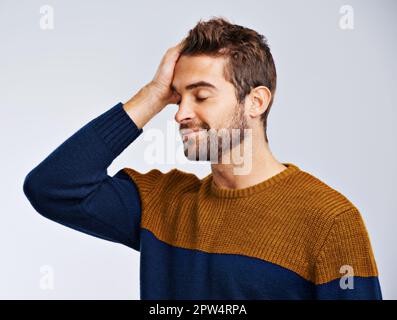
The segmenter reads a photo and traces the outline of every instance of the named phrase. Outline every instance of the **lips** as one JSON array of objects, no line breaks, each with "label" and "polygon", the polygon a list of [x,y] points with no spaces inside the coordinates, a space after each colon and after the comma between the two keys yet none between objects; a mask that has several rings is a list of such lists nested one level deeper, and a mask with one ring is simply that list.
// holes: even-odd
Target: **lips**
[{"label": "lips", "polygon": [[190,129],[192,128],[187,128],[185,129],[181,129],[180,131],[182,135],[185,135],[193,132],[200,131],[200,128],[196,128]]},{"label": "lips", "polygon": [[182,137],[184,142],[188,140],[191,137],[189,136],[198,135],[200,131],[205,131],[205,130],[198,128],[194,128],[196,129],[182,129],[181,132]]}]

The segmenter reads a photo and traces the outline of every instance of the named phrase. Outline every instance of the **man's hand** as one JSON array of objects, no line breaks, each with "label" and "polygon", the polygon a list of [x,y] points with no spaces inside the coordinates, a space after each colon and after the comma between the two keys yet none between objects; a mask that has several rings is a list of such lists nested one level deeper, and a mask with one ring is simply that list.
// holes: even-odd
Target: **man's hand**
[{"label": "man's hand", "polygon": [[168,49],[163,57],[155,75],[152,81],[139,90],[140,91],[127,102],[123,106],[125,110],[139,128],[142,128],[147,122],[164,108],[167,104],[174,104],[178,102],[180,98],[176,93],[171,90],[171,85],[174,74],[175,65],[180,55],[180,51],[182,47],[182,41],[175,46]]},{"label": "man's hand", "polygon": [[171,89],[172,80],[174,75],[174,71],[176,63],[180,55],[180,51],[182,47],[182,41],[175,46],[170,48],[169,48],[163,57],[155,75],[151,83],[157,90],[158,98],[163,101],[164,101],[165,105],[170,104],[174,104],[178,102],[179,98]]}]

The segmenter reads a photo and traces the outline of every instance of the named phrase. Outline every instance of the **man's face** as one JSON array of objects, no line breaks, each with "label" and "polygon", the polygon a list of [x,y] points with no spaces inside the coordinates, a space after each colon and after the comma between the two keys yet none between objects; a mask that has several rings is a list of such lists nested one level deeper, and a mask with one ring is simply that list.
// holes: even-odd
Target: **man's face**
[{"label": "man's face", "polygon": [[[216,160],[221,163],[221,158],[225,153],[225,145],[222,145],[222,141],[229,141],[224,137],[228,135],[230,143],[228,149],[239,145],[243,138],[244,129],[248,128],[247,119],[244,112],[244,104],[238,104],[233,84],[225,80],[223,72],[226,59],[221,57],[216,58],[204,55],[198,56],[181,56],[175,67],[172,86],[180,96],[179,109],[175,115],[175,119],[180,125],[180,131],[184,145],[184,153],[191,160],[210,160],[210,149],[211,143],[217,155]],[[231,129],[241,129],[240,134],[232,133]],[[217,141],[218,146],[214,145],[214,141]]]}]

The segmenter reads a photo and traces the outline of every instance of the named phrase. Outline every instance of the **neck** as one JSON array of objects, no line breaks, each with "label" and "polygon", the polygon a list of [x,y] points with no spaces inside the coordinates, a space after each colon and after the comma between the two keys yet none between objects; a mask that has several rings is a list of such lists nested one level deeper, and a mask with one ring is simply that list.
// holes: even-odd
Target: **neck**
[{"label": "neck", "polygon": [[[240,189],[249,187],[262,182],[286,169],[286,167],[273,156],[271,152],[268,144],[265,140],[264,136],[260,137],[252,136],[252,147],[247,148],[244,140],[241,146],[244,160],[245,162],[248,158],[250,163],[247,170],[241,171],[242,166],[240,161],[233,162],[233,157],[228,155],[228,159],[232,158],[228,163],[224,161],[225,157],[223,155],[221,163],[211,163],[211,169],[214,183],[220,188],[233,189]],[[239,170],[244,174],[236,174]],[[240,145],[236,147],[240,150]],[[249,157],[247,152],[251,152]],[[248,165],[246,162],[244,166]]]}]

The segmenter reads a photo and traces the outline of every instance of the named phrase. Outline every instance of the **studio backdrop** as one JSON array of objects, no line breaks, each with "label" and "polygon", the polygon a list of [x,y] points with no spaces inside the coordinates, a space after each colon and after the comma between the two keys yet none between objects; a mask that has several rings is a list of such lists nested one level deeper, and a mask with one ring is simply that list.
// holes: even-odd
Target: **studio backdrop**
[{"label": "studio backdrop", "polygon": [[[202,1],[75,1],[22,1],[0,0],[0,72],[1,152],[0,299],[139,299],[139,252],[122,245],[80,233],[42,217],[29,202],[23,190],[25,176],[57,147],[85,124],[120,102],[124,103],[152,78],[166,50],[179,42],[200,19],[223,17],[234,23],[256,30],[267,38],[277,69],[277,91],[269,117],[267,132],[272,153],[282,162],[291,162],[316,176],[346,196],[360,210],[368,231],[379,271],[379,278],[384,299],[397,299],[397,231],[397,207],[395,182],[397,178],[396,126],[397,22],[397,2],[393,0],[273,1],[262,0]],[[169,105],[145,126],[145,132],[110,165],[108,174],[113,175],[125,166],[144,172],[156,168],[164,172],[177,168],[203,178],[210,173],[209,163],[189,161],[183,156],[182,144],[174,118],[178,106]]]}]

